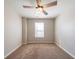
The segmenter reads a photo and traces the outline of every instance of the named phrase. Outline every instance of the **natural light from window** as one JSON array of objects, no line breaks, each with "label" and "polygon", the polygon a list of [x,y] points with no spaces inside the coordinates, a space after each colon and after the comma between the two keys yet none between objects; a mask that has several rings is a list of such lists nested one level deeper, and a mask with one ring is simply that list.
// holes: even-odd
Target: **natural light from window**
[{"label": "natural light from window", "polygon": [[36,22],[35,25],[35,38],[44,38],[44,23],[42,22]]}]

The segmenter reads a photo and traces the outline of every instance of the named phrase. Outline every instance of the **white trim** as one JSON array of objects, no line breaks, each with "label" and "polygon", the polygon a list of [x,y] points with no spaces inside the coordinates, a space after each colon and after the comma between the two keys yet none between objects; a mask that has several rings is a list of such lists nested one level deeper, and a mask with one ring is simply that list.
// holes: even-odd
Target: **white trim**
[{"label": "white trim", "polygon": [[73,55],[68,51],[61,46],[55,42],[56,45],[68,54],[73,58],[75,58],[75,56]]},{"label": "white trim", "polygon": [[21,44],[19,45],[11,51],[6,55],[3,57],[6,58],[15,51],[20,47],[23,45]]},{"label": "white trim", "polygon": [[24,43],[22,44],[26,44],[28,43]]}]

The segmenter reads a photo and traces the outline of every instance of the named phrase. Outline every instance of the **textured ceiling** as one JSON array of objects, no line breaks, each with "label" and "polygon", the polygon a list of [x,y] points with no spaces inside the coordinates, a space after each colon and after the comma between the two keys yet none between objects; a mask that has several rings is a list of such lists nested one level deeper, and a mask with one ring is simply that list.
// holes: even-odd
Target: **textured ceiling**
[{"label": "textured ceiling", "polygon": [[[45,9],[48,13],[48,15],[45,15],[41,12],[34,8],[33,9],[23,8],[22,5],[25,5],[30,6],[28,5],[32,6],[36,6],[36,4],[35,0],[13,0],[12,3],[13,1],[13,5],[16,11],[22,16],[32,18],[49,18],[54,17],[60,14],[61,13],[61,9],[59,3],[59,1],[57,5],[58,6],[48,7],[50,8],[45,8]],[[42,0],[42,3],[45,4],[55,1],[56,0]]]}]

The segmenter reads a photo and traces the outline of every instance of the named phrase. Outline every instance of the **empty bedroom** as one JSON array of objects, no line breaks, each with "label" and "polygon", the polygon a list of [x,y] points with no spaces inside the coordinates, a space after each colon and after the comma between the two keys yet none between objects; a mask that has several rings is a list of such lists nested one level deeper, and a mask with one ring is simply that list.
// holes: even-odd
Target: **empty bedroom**
[{"label": "empty bedroom", "polygon": [[4,58],[7,59],[75,59],[75,1],[73,0],[4,0],[4,18],[5,16],[4,25]]}]

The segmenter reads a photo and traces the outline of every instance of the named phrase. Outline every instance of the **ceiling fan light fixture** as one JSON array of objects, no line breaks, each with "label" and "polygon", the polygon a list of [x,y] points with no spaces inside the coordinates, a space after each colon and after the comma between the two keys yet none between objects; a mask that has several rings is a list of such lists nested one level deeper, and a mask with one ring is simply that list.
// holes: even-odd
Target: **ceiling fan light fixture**
[{"label": "ceiling fan light fixture", "polygon": [[42,10],[42,8],[37,8],[37,10],[41,12]]},{"label": "ceiling fan light fixture", "polygon": [[37,6],[36,7],[32,6],[22,6],[25,8],[35,8],[39,11],[37,12],[41,12],[42,10],[43,14],[48,15],[48,14],[44,9],[44,8],[53,7],[51,6],[56,6],[57,4],[57,0],[46,4],[42,4],[41,0],[36,0]]}]

